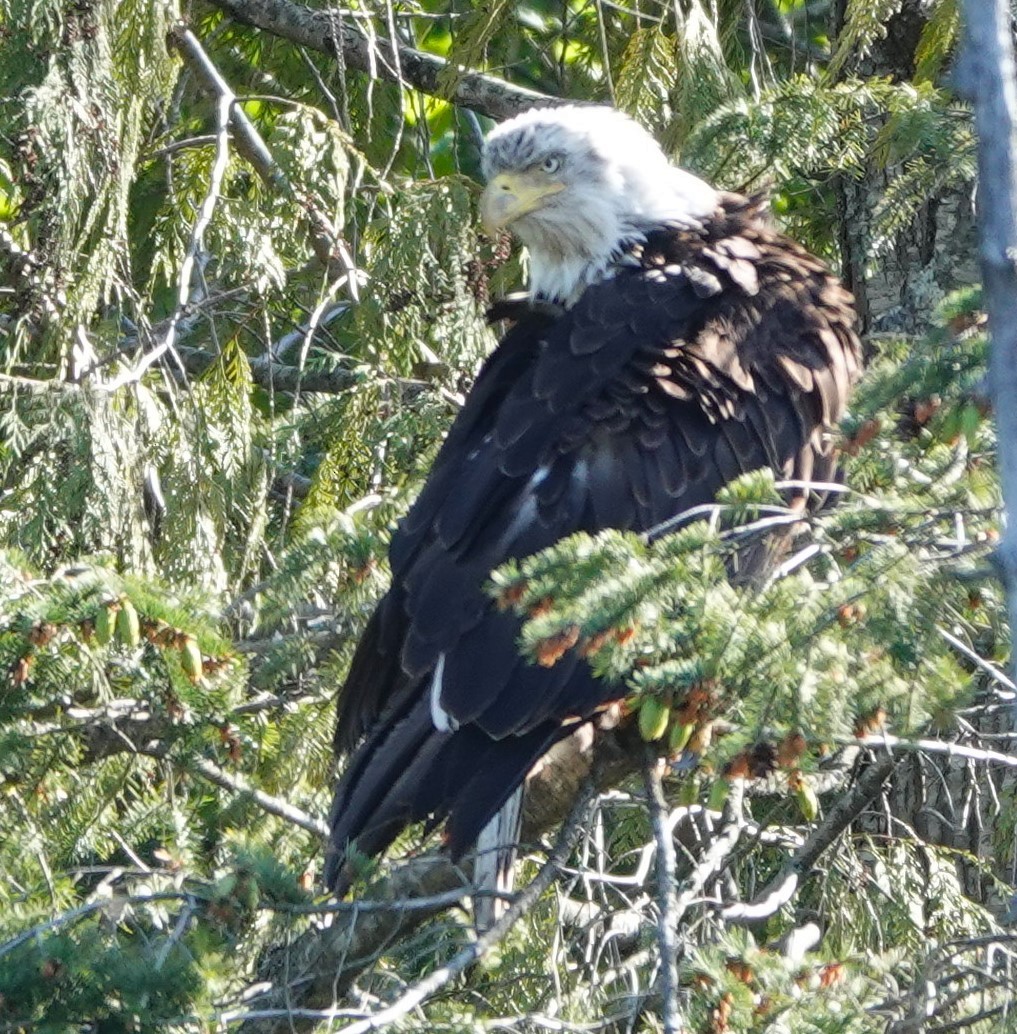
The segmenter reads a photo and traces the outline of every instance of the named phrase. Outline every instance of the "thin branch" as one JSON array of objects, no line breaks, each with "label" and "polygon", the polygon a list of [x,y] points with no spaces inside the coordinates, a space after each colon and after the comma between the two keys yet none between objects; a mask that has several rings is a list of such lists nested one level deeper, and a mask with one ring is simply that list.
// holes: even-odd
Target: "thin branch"
[{"label": "thin branch", "polygon": [[0,394],[23,394],[44,396],[48,395],[71,394],[79,390],[77,385],[69,382],[57,380],[42,380],[6,374],[0,374]]},{"label": "thin branch", "polygon": [[800,883],[823,853],[847,828],[878,793],[895,766],[896,759],[888,755],[882,755],[864,772],[851,792],[839,800],[805,843],[786,864],[781,871],[752,902],[732,904],[720,913],[725,920],[735,922],[753,921],[773,915],[792,898]]},{"label": "thin branch", "polygon": [[272,358],[279,362],[287,361],[288,353],[297,350],[298,345],[301,350],[306,350],[308,344],[318,332],[324,330],[337,319],[350,310],[349,302],[341,302],[326,309],[319,314],[316,309],[309,321],[269,345],[269,352]]},{"label": "thin branch", "polygon": [[[441,83],[450,66],[443,59],[377,36],[371,38],[341,10],[314,10],[286,0],[211,0],[214,5],[224,10],[237,20],[302,46],[330,55],[340,54],[345,65],[376,78],[384,78],[435,96],[445,96]],[[530,108],[560,105],[566,101],[510,84],[487,74],[457,68],[450,98],[454,103],[495,119],[506,119]]]},{"label": "thin branch", "polygon": [[345,248],[334,229],[328,225],[319,209],[305,198],[299,196],[253,124],[243,110],[236,95],[206,53],[194,33],[181,24],[170,30],[170,37],[186,63],[206,89],[214,95],[221,110],[225,108],[236,149],[250,164],[267,185],[295,200],[307,215],[311,226],[311,244],[317,258],[328,269],[338,257],[342,257],[352,291],[355,295],[357,271],[353,269]]},{"label": "thin branch", "polygon": [[250,1022],[272,1020],[290,1020],[294,1019],[320,1021],[363,1016],[363,1010],[341,1009],[308,1009],[287,1007],[281,1008],[250,1010],[242,1008],[218,1013],[216,1018],[219,1023],[237,1022],[239,1021]]},{"label": "thin branch", "polygon": [[[297,366],[275,362],[265,356],[248,359],[252,381],[262,387],[276,391],[289,393],[298,391],[311,393],[340,394],[363,382],[362,374],[346,369],[340,368],[332,370],[302,370]],[[176,352],[184,369],[191,375],[199,375],[213,365],[219,357],[202,349],[178,346]]]},{"label": "thin branch", "polygon": [[166,354],[173,354],[178,325],[187,310],[191,295],[195,270],[203,245],[204,234],[212,219],[228,165],[228,131],[231,103],[230,95],[224,94],[218,95],[216,109],[216,154],[210,173],[208,187],[192,228],[185,256],[180,266],[177,288],[177,302],[163,338],[154,348],[142,355],[134,368],[123,371],[101,387],[111,393],[126,385],[137,382],[148,369]]},{"label": "thin branch", "polygon": [[227,773],[209,760],[198,758],[172,759],[165,748],[153,747],[141,752],[153,757],[172,760],[184,768],[194,771],[210,782],[224,789],[249,798],[265,811],[289,822],[323,839],[327,838],[329,831],[328,824],[311,816],[288,802],[273,796],[253,786],[239,773]]},{"label": "thin branch", "polygon": [[120,896],[97,898],[74,908],[64,911],[48,920],[24,930],[12,938],[0,944],[0,957],[8,954],[24,943],[98,912],[113,911],[125,904],[145,904],[164,901],[187,901],[192,899],[193,895],[180,891],[163,891],[139,892],[126,897]]},{"label": "thin branch", "polygon": [[951,758],[960,758],[987,764],[997,764],[1011,768],[1017,768],[1017,755],[998,752],[981,748],[969,747],[945,741],[923,739],[909,740],[886,734],[865,736],[858,741],[861,745],[872,748],[899,749],[945,755]]},{"label": "thin branch", "polygon": [[668,819],[668,808],[663,789],[660,768],[662,763],[649,743],[644,750],[644,781],[656,848],[657,903],[660,913],[657,933],[661,967],[660,988],[663,1000],[663,1021],[665,1034],[678,1034],[684,1028],[678,1004],[678,904],[675,886],[677,865],[672,829]]},{"label": "thin branch", "polygon": [[961,640],[945,629],[937,626],[937,630],[944,640],[954,647],[976,666],[988,675],[1012,694],[1017,694],[1017,684],[991,662],[983,658]]},{"label": "thin branch", "polygon": [[173,141],[153,151],[146,155],[146,160],[154,161],[182,150],[204,147],[215,142],[216,137],[212,134],[204,134]]}]

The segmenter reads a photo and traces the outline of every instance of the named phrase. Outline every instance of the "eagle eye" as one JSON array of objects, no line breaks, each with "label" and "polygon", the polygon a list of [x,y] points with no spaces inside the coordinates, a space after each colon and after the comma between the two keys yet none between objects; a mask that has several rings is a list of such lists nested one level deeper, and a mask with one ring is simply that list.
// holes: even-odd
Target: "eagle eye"
[{"label": "eagle eye", "polygon": [[542,171],[548,174],[552,174],[558,171],[562,164],[562,160],[560,156],[554,155],[549,155],[539,164]]}]

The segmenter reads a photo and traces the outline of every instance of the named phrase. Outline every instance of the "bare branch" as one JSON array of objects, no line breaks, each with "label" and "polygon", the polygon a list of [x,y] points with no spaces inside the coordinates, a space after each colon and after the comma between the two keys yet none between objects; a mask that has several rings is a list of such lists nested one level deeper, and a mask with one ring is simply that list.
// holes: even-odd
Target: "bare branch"
[{"label": "bare branch", "polygon": [[937,626],[937,630],[942,637],[946,641],[961,653],[977,667],[987,674],[994,681],[1001,685],[1008,691],[1007,696],[1011,700],[1017,692],[1017,684],[991,662],[983,658],[961,640],[944,628]]},{"label": "bare branch", "polygon": [[739,903],[726,907],[721,914],[725,920],[736,922],[753,921],[770,916],[791,899],[802,880],[825,850],[839,837],[878,793],[897,762],[892,756],[882,755],[863,774],[851,792],[839,800],[805,843],[785,865],[782,870],[752,902],[744,904]]},{"label": "bare branch", "polygon": [[[410,86],[424,93],[443,97],[442,74],[450,67],[444,59],[377,37],[370,38],[338,10],[314,10],[286,0],[212,0],[213,4],[228,12],[235,19],[305,47],[331,55],[340,52],[345,65],[369,75]],[[538,92],[515,86],[487,74],[459,69],[450,98],[454,103],[499,120],[511,117],[532,107],[556,106],[567,102]]]},{"label": "bare branch", "polygon": [[[362,375],[343,368],[331,370],[303,370],[297,366],[275,362],[265,356],[248,359],[252,380],[261,387],[280,392],[304,392],[330,394],[337,394],[347,391],[363,381]],[[176,351],[185,370],[193,376],[206,371],[219,357],[203,350],[179,345]]]},{"label": "bare branch", "polygon": [[[249,798],[265,811],[302,828],[324,839],[328,836],[329,829],[328,824],[309,815],[290,803],[267,793],[253,786],[239,773],[228,773],[207,759],[189,758],[178,762],[182,767],[193,771],[222,788]],[[160,758],[169,758],[168,750],[160,748],[153,748],[143,752],[150,756]]]},{"label": "bare branch", "polygon": [[125,898],[114,898],[98,897],[74,908],[60,913],[48,920],[27,928],[12,938],[0,944],[0,957],[8,954],[25,943],[52,931],[59,929],[98,912],[114,910],[118,905],[129,903],[133,905],[167,901],[189,901],[193,895],[179,891],[140,891]]},{"label": "bare branch", "polygon": [[[266,184],[287,195],[293,197],[307,215],[312,229],[311,244],[318,259],[328,269],[339,255],[349,260],[341,241],[315,205],[297,195],[295,190],[256,129],[239,104],[235,94],[206,53],[195,35],[183,25],[176,25],[171,32],[171,38],[187,64],[201,82],[216,98],[219,105],[227,110],[228,120],[238,152],[246,159]],[[351,292],[356,292],[355,271],[349,268]],[[348,260],[343,265],[352,266]]]},{"label": "bare branch", "polygon": [[668,819],[668,806],[664,795],[660,769],[662,763],[648,744],[645,750],[644,779],[650,816],[656,845],[656,872],[658,903],[660,914],[657,933],[660,956],[660,988],[663,1000],[662,1016],[665,1034],[677,1034],[684,1028],[678,1005],[678,904],[675,886],[677,865],[672,829]]},{"label": "bare branch", "polygon": [[220,194],[228,163],[228,128],[232,103],[231,96],[224,93],[218,96],[216,110],[215,158],[211,168],[208,187],[192,227],[187,249],[179,270],[177,288],[177,301],[165,335],[155,347],[142,355],[133,369],[124,370],[110,381],[102,384],[103,390],[113,392],[126,385],[137,382],[150,367],[166,354],[173,355],[178,326],[190,302],[195,270],[199,267],[199,260],[204,241],[204,234],[211,222]]},{"label": "bare branch", "polygon": [[902,749],[944,755],[950,758],[958,758],[988,764],[997,764],[1011,768],[1017,768],[1017,755],[1003,753],[982,748],[970,747],[945,741],[924,739],[909,740],[886,734],[879,734],[865,737],[859,740],[861,745],[873,748]]}]

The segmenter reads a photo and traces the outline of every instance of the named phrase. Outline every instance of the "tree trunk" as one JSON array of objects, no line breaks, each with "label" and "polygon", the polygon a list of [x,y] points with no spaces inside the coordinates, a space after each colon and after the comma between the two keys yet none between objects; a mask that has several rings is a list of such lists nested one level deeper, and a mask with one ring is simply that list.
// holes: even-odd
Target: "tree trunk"
[{"label": "tree trunk", "polygon": [[[896,175],[896,168],[877,168],[873,162],[862,177],[843,176],[837,185],[841,220],[840,245],[844,280],[856,296],[864,332],[920,332],[926,328],[934,308],[951,290],[978,282],[977,239],[974,211],[973,185],[942,189],[931,195],[913,219],[889,241],[876,243],[873,228],[876,211]],[[844,71],[844,75],[881,76],[896,82],[912,80],[915,70],[915,51],[933,5],[931,0],[904,0],[899,13],[889,21],[885,37],[876,41],[869,53]],[[847,0],[838,0],[833,13],[835,39],[843,26]]]},{"label": "tree trunk", "polygon": [[[932,194],[909,224],[877,248],[873,227],[878,207],[894,179],[895,170],[872,166],[862,177],[844,176],[838,181],[842,275],[857,299],[863,327],[867,333],[922,333],[936,306],[951,290],[979,282],[977,229],[974,206],[974,183]],[[990,874],[1010,883],[1014,858],[1013,844],[1000,832],[1000,814],[1013,794],[1013,777],[1008,770],[1001,776],[967,760],[916,754],[900,766],[884,794],[884,809],[870,811],[860,824],[869,833],[899,838],[912,830],[924,842],[957,850],[958,877],[966,894],[1002,915],[1009,904]],[[893,81],[911,81],[915,71],[915,51],[933,5],[932,0],[904,0],[898,13],[888,23],[886,35],[845,74],[886,77]],[[1009,707],[988,705],[996,701],[989,692],[987,707],[968,717],[979,733],[999,736],[1015,731]],[[835,35],[842,28],[848,0],[838,0],[833,11]]]}]

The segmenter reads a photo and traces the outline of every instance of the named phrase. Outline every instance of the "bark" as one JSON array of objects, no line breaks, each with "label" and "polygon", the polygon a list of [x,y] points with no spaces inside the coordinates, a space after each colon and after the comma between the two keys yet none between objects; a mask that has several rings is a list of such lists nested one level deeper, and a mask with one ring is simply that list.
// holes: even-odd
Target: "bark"
[{"label": "bark", "polygon": [[978,137],[980,250],[985,302],[992,339],[990,385],[998,431],[998,462],[1006,514],[1010,516],[997,552],[998,565],[1008,594],[1011,642],[1017,629],[1017,528],[1013,527],[1017,506],[1017,297],[1017,80],[1008,0],[965,0],[966,33],[962,65],[958,72],[958,85],[974,103]]},{"label": "bark", "polygon": [[[921,332],[927,328],[933,309],[951,290],[978,282],[977,239],[971,187],[945,188],[930,196],[911,222],[875,253],[873,228],[875,212],[897,172],[896,168],[877,169],[873,162],[861,177],[842,176],[837,184],[843,280],[855,295],[864,332]],[[917,45],[934,3],[930,0],[904,0],[899,13],[888,21],[885,36],[874,44],[870,52],[847,70],[847,74],[884,77],[896,82],[909,81],[915,72],[914,57]],[[842,26],[846,0],[841,0],[833,9],[833,30],[835,38]]]},{"label": "bark", "polygon": [[286,0],[210,0],[235,19],[300,45],[331,55],[340,54],[345,65],[374,77],[404,84],[431,95],[446,96],[458,105],[498,120],[506,119],[535,106],[553,106],[568,102],[535,91],[512,85],[493,76],[463,69],[457,71],[450,89],[443,89],[443,81],[448,75],[450,67],[443,59],[379,37],[369,38],[361,29],[344,17],[340,9],[314,10]]}]

